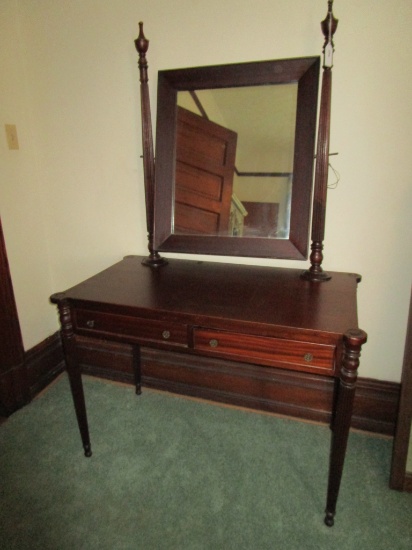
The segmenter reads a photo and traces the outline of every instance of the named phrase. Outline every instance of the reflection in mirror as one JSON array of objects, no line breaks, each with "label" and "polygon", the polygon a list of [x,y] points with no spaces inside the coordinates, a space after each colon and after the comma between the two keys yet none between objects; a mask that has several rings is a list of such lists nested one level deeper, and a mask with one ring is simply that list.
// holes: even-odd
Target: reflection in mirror
[{"label": "reflection in mirror", "polygon": [[158,75],[154,234],[154,246],[157,251],[299,259],[307,258],[308,250],[318,86],[320,62],[319,56],[280,60],[160,71]]},{"label": "reflection in mirror", "polygon": [[297,83],[252,87],[196,90],[178,92],[178,110],[174,220],[174,233],[281,238],[289,238],[291,193],[292,189],[297,96]]}]

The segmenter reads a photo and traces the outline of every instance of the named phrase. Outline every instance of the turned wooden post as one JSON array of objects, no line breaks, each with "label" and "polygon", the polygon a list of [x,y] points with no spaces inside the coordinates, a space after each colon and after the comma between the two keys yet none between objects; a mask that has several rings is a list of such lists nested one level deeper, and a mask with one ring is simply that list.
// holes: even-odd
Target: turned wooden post
[{"label": "turned wooden post", "polygon": [[333,54],[334,50],[333,37],[338,25],[338,20],[334,18],[332,11],[333,0],[329,0],[327,17],[321,22],[321,28],[325,38],[323,49],[323,72],[321,94],[320,114],[318,132],[313,206],[311,255],[310,256],[311,267],[301,275],[306,279],[319,282],[328,280],[332,277],[325,272],[321,265],[323,261],[323,245],[325,230],[325,226],[329,157],[330,125],[332,78]]},{"label": "turned wooden post", "polygon": [[141,262],[145,265],[155,267],[161,266],[166,264],[167,260],[161,257],[153,247],[154,221],[154,197],[155,175],[155,162],[154,158],[151,115],[149,91],[148,86],[148,65],[146,57],[146,53],[150,42],[145,38],[143,31],[143,23],[139,21],[139,35],[135,41],[135,47],[139,54],[139,59],[138,63],[140,74],[141,113],[142,119],[143,162],[146,209],[146,214],[149,256]]},{"label": "turned wooden post", "polygon": [[66,363],[66,368],[70,384],[76,415],[86,458],[92,456],[89,433],[86,409],[81,373],[80,367],[76,357],[75,342],[70,308],[69,304],[64,298],[64,292],[63,293],[55,294],[51,297],[51,302],[57,304],[60,318],[62,340]]},{"label": "turned wooden post", "polygon": [[333,526],[337,500],[339,492],[343,469],[352,414],[356,385],[360,354],[362,345],[366,342],[367,336],[365,332],[359,329],[348,330],[344,335],[343,340],[344,348],[339,383],[336,407],[332,427],[332,436],[329,473],[327,500],[325,522],[326,526]]}]

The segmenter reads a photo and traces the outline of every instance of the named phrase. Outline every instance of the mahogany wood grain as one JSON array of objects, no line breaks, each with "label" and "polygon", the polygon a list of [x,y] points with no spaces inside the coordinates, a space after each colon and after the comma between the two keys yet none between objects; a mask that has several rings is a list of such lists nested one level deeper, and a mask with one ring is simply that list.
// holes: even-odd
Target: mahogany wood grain
[{"label": "mahogany wood grain", "polygon": [[226,330],[238,330],[245,327],[250,335],[290,337],[292,333],[295,339],[334,344],[349,327],[357,327],[356,291],[360,276],[352,273],[334,273],[334,279],[324,286],[300,279],[301,270],[186,260],[169,259],[169,264],[160,270],[148,270],[140,266],[141,256],[127,256],[123,260],[64,293],[70,303],[82,309],[87,308],[122,314],[154,319],[166,318],[171,322],[189,322],[193,325]]},{"label": "mahogany wood grain", "polygon": [[235,332],[225,332],[221,330],[194,329],[194,349],[203,351],[204,355],[227,358],[239,361],[252,362],[268,366],[282,367],[288,369],[309,372],[320,372],[333,374],[335,366],[335,353],[336,349],[334,345],[316,344],[279,338],[252,336]]}]

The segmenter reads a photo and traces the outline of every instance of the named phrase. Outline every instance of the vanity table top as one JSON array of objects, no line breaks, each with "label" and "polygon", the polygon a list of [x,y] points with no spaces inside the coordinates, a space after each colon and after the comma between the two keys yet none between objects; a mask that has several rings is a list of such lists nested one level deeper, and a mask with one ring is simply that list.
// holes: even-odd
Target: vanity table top
[{"label": "vanity table top", "polygon": [[303,333],[341,335],[349,329],[358,328],[356,297],[357,284],[360,280],[359,274],[332,272],[331,280],[319,283],[302,280],[300,269],[279,268],[190,260],[168,259],[168,264],[158,268],[152,268],[142,265],[142,257],[128,255],[123,260],[63,293],[53,295],[51,301],[55,303],[68,299],[75,306],[146,317],[169,318],[192,324],[212,326],[222,329],[247,327],[251,333],[260,333],[274,329],[278,332],[284,330],[286,337],[289,329]]}]

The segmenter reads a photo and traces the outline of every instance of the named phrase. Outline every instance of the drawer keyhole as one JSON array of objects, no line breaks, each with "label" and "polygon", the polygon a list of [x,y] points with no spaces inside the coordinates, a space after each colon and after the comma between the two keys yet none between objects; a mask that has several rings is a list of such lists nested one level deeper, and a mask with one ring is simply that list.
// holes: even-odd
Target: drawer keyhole
[{"label": "drawer keyhole", "polygon": [[218,345],[218,340],[216,339],[212,339],[209,341],[209,345],[213,348],[216,348]]},{"label": "drawer keyhole", "polygon": [[310,362],[313,360],[313,355],[310,353],[306,353],[304,356],[304,360],[309,363]]},{"label": "drawer keyhole", "polygon": [[170,331],[166,330],[165,329],[162,333],[163,340],[164,339],[169,339],[171,334],[170,335]]},{"label": "drawer keyhole", "polygon": [[87,327],[90,328],[94,328],[95,324],[95,321],[93,320],[87,320],[86,323]]}]

